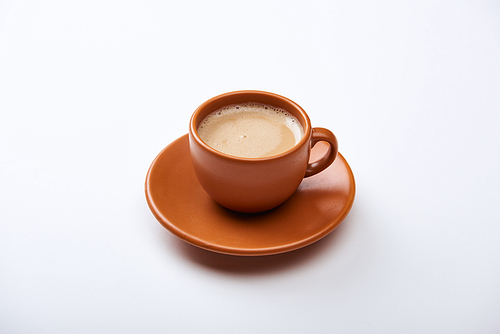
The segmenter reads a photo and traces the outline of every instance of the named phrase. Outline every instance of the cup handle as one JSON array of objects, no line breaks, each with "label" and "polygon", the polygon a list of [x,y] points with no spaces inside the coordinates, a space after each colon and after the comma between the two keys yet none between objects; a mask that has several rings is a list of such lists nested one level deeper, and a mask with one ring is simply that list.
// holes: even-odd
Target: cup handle
[{"label": "cup handle", "polygon": [[329,147],[327,151],[324,156],[317,160],[313,162],[308,164],[305,176],[303,177],[308,177],[316,174],[322,171],[332,164],[336,157],[338,152],[338,143],[336,138],[334,134],[330,131],[324,128],[312,128],[311,144],[310,142],[311,148],[315,146],[316,143],[320,141],[324,141],[328,143]]}]

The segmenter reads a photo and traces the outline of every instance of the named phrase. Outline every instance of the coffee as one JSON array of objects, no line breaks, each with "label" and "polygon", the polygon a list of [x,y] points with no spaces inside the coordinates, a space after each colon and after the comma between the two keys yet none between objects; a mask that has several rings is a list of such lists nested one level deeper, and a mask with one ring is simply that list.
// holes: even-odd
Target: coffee
[{"label": "coffee", "polygon": [[297,118],[284,109],[260,103],[250,102],[226,106],[211,113],[203,119],[197,129],[199,137],[209,146],[219,151],[230,155],[247,158],[261,158],[275,155],[285,152],[297,144],[303,136],[304,130]]}]

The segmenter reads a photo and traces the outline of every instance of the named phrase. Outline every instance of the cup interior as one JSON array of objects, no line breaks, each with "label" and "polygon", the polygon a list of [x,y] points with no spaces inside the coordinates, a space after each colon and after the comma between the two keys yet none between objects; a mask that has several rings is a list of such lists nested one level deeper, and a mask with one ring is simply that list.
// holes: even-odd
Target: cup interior
[{"label": "cup interior", "polygon": [[225,106],[235,104],[253,102],[265,104],[284,109],[297,118],[303,127],[304,133],[303,137],[301,139],[294,147],[301,145],[307,140],[308,135],[311,131],[311,127],[309,118],[303,109],[298,104],[287,98],[273,93],[261,91],[235,91],[217,96],[208,100],[198,107],[191,118],[190,125],[190,131],[199,143],[210,150],[216,151],[202,141],[197,132],[198,127],[205,117],[211,113]]}]

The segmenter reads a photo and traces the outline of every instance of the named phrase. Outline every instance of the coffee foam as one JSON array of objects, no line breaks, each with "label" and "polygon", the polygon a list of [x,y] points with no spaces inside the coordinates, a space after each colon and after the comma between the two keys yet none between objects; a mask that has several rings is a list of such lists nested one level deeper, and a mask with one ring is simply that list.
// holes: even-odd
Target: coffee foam
[{"label": "coffee foam", "polygon": [[264,157],[281,153],[292,147],[300,141],[303,135],[303,128],[297,118],[284,109],[264,104],[251,102],[239,104],[229,105],[213,112],[203,119],[198,128],[198,134],[204,142],[213,148],[227,154],[243,157],[252,158]]}]

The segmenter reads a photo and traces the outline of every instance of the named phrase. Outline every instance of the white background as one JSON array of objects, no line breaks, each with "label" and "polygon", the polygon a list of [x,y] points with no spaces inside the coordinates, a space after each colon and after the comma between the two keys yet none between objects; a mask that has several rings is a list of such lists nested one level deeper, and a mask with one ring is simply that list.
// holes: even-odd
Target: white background
[{"label": "white background", "polygon": [[[47,1],[0,0],[0,333],[500,333],[500,3],[496,1],[272,1],[51,0]],[[340,150],[353,170],[358,185],[355,203],[347,219],[326,238],[304,249],[287,254],[258,258],[242,258],[211,253],[183,243],[162,227],[149,212],[144,195],[144,181],[149,164],[166,145],[187,132],[189,117],[197,106],[214,95],[238,89],[268,90],[291,98],[307,110],[314,126],[330,128],[339,138]]]}]

